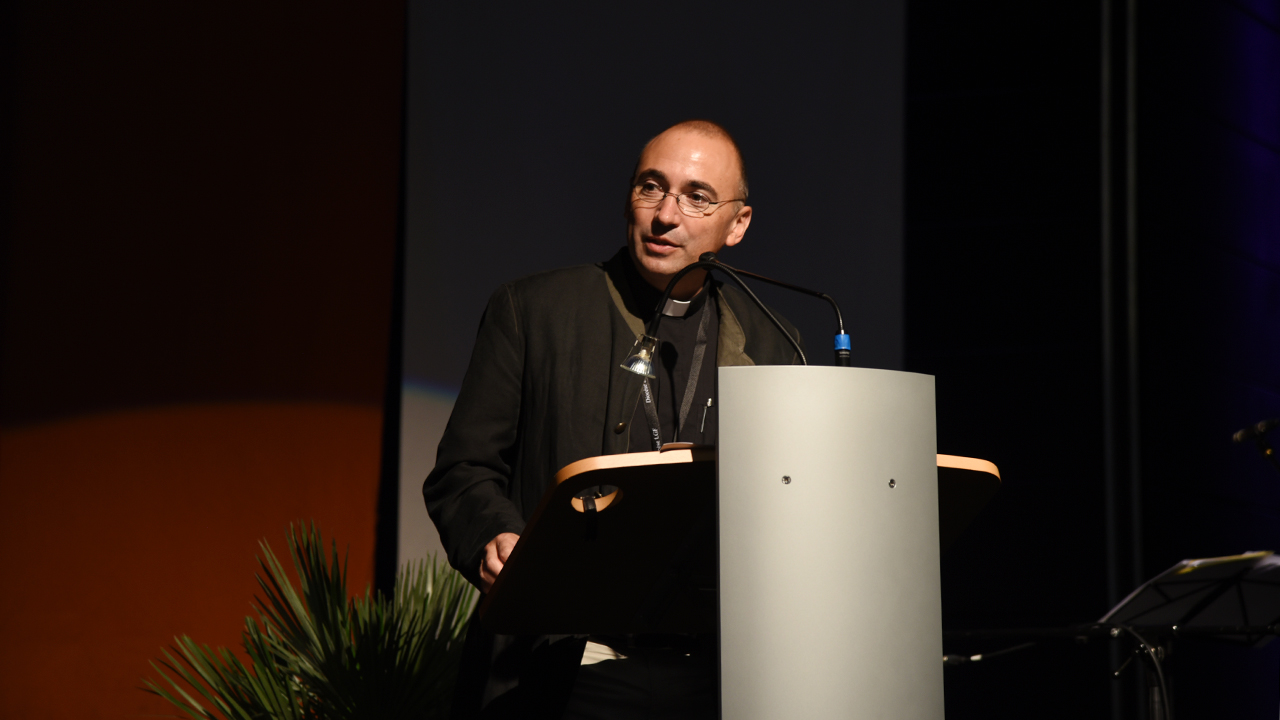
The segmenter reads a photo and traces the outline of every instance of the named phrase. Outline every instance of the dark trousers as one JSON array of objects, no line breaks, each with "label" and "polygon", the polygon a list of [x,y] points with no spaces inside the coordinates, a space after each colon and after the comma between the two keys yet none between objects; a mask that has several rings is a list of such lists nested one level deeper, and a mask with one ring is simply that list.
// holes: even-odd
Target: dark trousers
[{"label": "dark trousers", "polygon": [[644,650],[630,650],[624,659],[608,660],[580,667],[567,708],[563,720],[717,720],[719,693],[715,653],[691,653],[669,649]]}]

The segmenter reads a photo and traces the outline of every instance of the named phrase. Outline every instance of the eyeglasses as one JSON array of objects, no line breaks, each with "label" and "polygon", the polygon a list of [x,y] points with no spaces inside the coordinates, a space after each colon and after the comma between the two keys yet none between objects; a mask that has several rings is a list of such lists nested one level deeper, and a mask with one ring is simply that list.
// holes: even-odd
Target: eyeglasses
[{"label": "eyeglasses", "polygon": [[687,216],[697,218],[705,217],[715,212],[719,205],[740,201],[745,202],[745,198],[734,199],[723,201],[711,201],[705,193],[700,191],[694,191],[687,193],[676,193],[664,191],[657,183],[651,180],[647,180],[636,184],[633,188],[633,203],[640,206],[647,207],[657,206],[669,195],[676,199],[678,208]]}]

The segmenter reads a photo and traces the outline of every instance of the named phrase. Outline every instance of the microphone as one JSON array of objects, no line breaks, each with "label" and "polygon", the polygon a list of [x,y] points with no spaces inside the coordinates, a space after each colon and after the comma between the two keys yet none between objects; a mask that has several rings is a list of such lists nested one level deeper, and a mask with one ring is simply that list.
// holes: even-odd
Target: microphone
[{"label": "microphone", "polygon": [[1270,419],[1260,421],[1254,425],[1242,429],[1233,434],[1232,439],[1234,443],[1242,443],[1253,439],[1260,438],[1272,429],[1280,425],[1280,419]]},{"label": "microphone", "polygon": [[673,276],[664,290],[645,333],[639,337],[622,366],[625,370],[648,377],[654,377],[652,364],[657,352],[657,330],[663,315],[662,311],[676,286],[683,276],[697,268],[717,269],[733,280],[786,338],[799,357],[802,365],[807,365],[807,359],[798,342],[739,276],[742,275],[798,292],[823,299],[830,303],[836,315],[838,331],[834,339],[835,366],[851,367],[851,345],[849,336],[844,331],[842,316],[837,302],[827,294],[731,267],[721,263],[713,252],[705,252],[697,260],[683,268]]},{"label": "microphone", "polygon": [[700,255],[700,261],[704,262],[713,263],[715,267],[726,272],[744,276],[787,289],[823,299],[831,305],[835,313],[837,322],[837,332],[834,339],[835,365],[843,367],[851,367],[851,344],[849,336],[845,333],[841,311],[836,301],[828,294],[772,279],[758,274],[728,266],[719,261],[714,253],[708,252]]},{"label": "microphone", "polygon": [[715,260],[715,254],[709,252],[703,254],[698,261],[693,262],[676,273],[669,282],[660,298],[653,317],[646,328],[644,334],[639,337],[621,366],[630,372],[648,377],[654,377],[653,362],[657,355],[657,331],[663,315],[662,311],[670,297],[671,293],[683,276],[698,268],[717,269],[730,277],[749,297],[779,331],[784,335],[799,357],[802,365],[807,365],[807,359],[802,348],[776,317],[741,279],[735,271]]}]

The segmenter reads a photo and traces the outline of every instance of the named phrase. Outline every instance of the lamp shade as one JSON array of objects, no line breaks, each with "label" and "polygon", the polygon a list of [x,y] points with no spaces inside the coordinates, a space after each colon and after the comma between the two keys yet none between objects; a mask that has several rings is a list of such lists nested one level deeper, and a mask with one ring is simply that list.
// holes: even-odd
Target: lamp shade
[{"label": "lamp shade", "polygon": [[638,336],[636,342],[621,367],[630,372],[650,378],[656,378],[653,372],[653,360],[657,351],[657,339],[651,336],[643,334]]}]

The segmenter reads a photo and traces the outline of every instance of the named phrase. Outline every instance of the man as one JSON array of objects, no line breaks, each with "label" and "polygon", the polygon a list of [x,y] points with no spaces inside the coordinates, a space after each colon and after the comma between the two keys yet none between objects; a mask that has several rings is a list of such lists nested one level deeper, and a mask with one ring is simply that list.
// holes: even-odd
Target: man
[{"label": "man", "polygon": [[[751,221],[745,171],[736,143],[722,127],[706,121],[688,121],[669,128],[645,145],[637,164],[627,207],[627,247],[605,263],[541,273],[500,287],[489,300],[464,382],[438,452],[437,465],[424,483],[424,499],[453,565],[484,593],[490,589],[556,471],[573,461],[598,455],[649,450],[672,439],[713,444],[716,438],[715,367],[729,365],[790,364],[799,360],[789,342],[741,292],[712,282],[702,270],[688,273],[673,292],[659,331],[661,347],[653,381],[620,368],[672,276],[705,253],[740,243]],[[453,710],[454,717],[716,717],[714,639],[591,638],[575,637],[513,637],[488,634],[476,619],[469,632]]]}]

